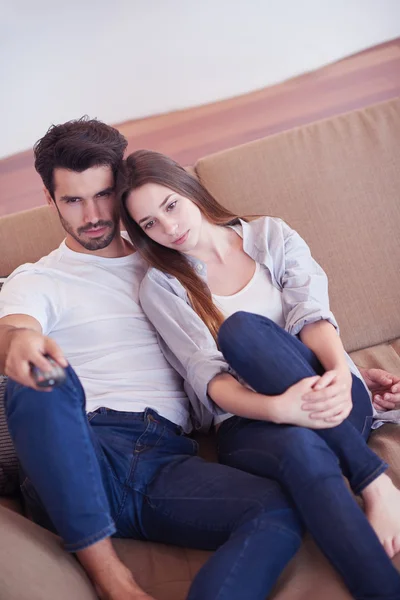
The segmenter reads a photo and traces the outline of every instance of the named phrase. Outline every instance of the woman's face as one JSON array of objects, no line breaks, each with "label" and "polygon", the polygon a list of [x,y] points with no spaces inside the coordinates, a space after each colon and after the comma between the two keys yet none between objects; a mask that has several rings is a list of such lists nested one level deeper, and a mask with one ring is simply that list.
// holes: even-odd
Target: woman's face
[{"label": "woman's face", "polygon": [[197,246],[204,218],[198,207],[190,200],[167,187],[153,183],[148,183],[130,192],[126,205],[129,213],[133,219],[151,239],[163,246],[185,253],[189,253]]}]

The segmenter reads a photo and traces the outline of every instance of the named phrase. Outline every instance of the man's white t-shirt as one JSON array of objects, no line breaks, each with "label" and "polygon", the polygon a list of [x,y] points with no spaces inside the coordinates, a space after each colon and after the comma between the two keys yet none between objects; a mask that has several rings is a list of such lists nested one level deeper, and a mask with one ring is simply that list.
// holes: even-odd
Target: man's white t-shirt
[{"label": "man's white t-shirt", "polygon": [[106,258],[95,255],[75,252],[68,248],[64,241],[57,249],[34,264],[28,263],[17,268],[7,280],[0,294],[0,318],[12,314],[23,314],[32,316],[40,323],[44,334],[55,340],[80,379],[86,394],[86,409],[89,413],[102,406],[120,411],[141,412],[147,407],[152,408],[166,418],[179,425],[188,433],[191,429],[189,414],[189,401],[183,387],[183,380],[169,364],[160,350],[155,330],[145,316],[139,304],[139,287],[147,267],[137,252],[122,258]]}]

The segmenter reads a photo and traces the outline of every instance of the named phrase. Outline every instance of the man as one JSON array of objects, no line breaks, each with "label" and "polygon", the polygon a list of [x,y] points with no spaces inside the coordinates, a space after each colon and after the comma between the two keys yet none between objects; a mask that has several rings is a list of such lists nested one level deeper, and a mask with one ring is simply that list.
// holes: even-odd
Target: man
[{"label": "man", "polygon": [[[190,600],[264,599],[301,542],[302,527],[288,500],[273,482],[199,459],[195,442],[183,434],[191,431],[189,403],[180,378],[162,356],[154,329],[145,318],[138,303],[138,288],[146,266],[120,233],[114,188],[115,179],[127,142],[116,130],[97,121],[83,119],[52,127],[35,146],[35,166],[43,181],[48,204],[57,211],[67,237],[57,250],[35,263],[21,266],[8,278],[0,297],[0,371],[10,376],[6,401],[9,427],[24,474],[22,487],[28,510],[35,521],[61,535],[68,551],[75,552],[101,597],[111,600],[150,600],[150,596],[140,589],[113,550],[109,536],[130,537],[216,551],[196,577],[188,596]],[[47,372],[50,368],[46,354],[66,368],[67,380],[59,387],[42,391],[32,379],[31,364]]]}]

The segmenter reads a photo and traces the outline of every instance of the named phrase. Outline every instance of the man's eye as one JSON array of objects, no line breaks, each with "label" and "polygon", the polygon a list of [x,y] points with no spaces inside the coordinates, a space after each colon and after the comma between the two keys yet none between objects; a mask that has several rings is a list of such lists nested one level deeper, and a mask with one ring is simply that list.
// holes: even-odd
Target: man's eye
[{"label": "man's eye", "polygon": [[177,203],[177,200],[174,201],[168,205],[167,210],[168,211],[173,210],[175,207]]},{"label": "man's eye", "polygon": [[150,229],[154,224],[154,221],[149,221],[145,226],[144,228],[146,229]]},{"label": "man's eye", "polygon": [[100,192],[98,195],[98,197],[107,197],[111,196],[112,191],[103,191],[105,192]]},{"label": "man's eye", "polygon": [[67,204],[73,204],[78,202],[81,200],[78,198],[71,198],[66,201]]}]

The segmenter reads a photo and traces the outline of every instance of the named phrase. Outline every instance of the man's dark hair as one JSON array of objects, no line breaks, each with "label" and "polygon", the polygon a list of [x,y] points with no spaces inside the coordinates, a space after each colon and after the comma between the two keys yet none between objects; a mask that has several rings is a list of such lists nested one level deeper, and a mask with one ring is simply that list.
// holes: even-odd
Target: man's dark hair
[{"label": "man's dark hair", "polygon": [[95,119],[90,119],[86,116],[76,120],[72,120],[60,125],[52,125],[44,136],[34,144],[35,167],[42,179],[45,186],[54,200],[54,169],[62,168],[77,172],[81,172],[95,166],[109,165],[112,169],[115,177],[122,162],[127,143],[125,138],[118,130]]}]

